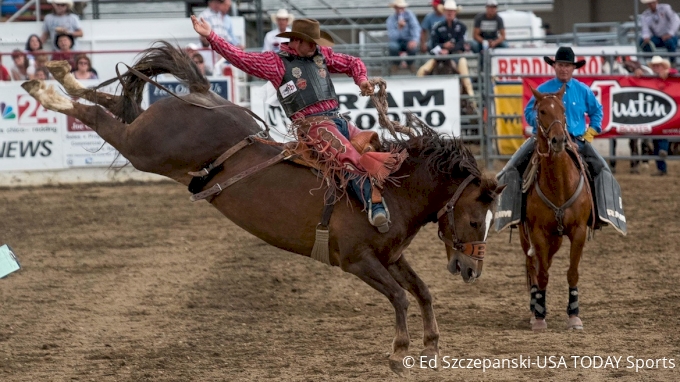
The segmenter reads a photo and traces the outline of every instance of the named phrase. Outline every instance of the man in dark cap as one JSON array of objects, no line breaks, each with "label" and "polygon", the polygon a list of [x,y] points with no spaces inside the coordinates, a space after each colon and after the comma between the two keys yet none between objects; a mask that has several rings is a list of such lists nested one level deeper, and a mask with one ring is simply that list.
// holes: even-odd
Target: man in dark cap
[{"label": "man in dark cap", "polygon": [[[366,68],[360,59],[349,55],[336,53],[332,50],[333,40],[329,34],[321,30],[318,21],[310,19],[300,19],[293,22],[291,31],[281,33],[276,36],[290,38],[290,42],[281,44],[279,52],[245,52],[216,35],[207,22],[192,15],[194,30],[210,42],[211,47],[236,67],[253,76],[269,80],[277,91],[277,97],[285,113],[292,121],[299,139],[304,135],[305,143],[316,149],[322,161],[333,161],[345,175],[353,191],[364,201],[368,211],[369,222],[383,234],[389,230],[389,214],[382,200],[371,186],[381,186],[385,179],[400,166],[406,154],[383,152],[358,152],[348,140],[360,133],[359,129],[338,113],[339,102],[329,73],[344,73],[352,77],[364,95],[372,95],[374,88],[368,80]],[[299,129],[303,127],[304,134],[300,136]]]},{"label": "man in dark cap", "polygon": [[[563,98],[568,132],[577,145],[579,151],[587,166],[593,182],[591,186],[598,190],[606,189],[612,184],[616,183],[604,158],[592,147],[591,143],[594,137],[601,132],[601,125],[603,117],[602,105],[588,86],[572,77],[574,70],[586,65],[584,60],[576,61],[574,51],[569,47],[559,47],[554,60],[549,57],[544,57],[545,62],[552,66],[555,71],[555,77],[539,86],[537,90],[542,93],[557,93],[563,86],[567,86]],[[531,137],[521,146],[497,176],[501,184],[512,184],[517,187],[507,187],[519,191],[523,174],[528,165],[535,146],[535,138]],[[525,120],[533,126],[533,134],[537,133],[537,116],[534,106],[536,98],[532,97],[524,110]],[[518,223],[520,221],[511,221],[500,228],[504,228],[509,225]],[[585,114],[590,117],[590,126],[586,125]],[[606,220],[606,214],[598,214]]]}]

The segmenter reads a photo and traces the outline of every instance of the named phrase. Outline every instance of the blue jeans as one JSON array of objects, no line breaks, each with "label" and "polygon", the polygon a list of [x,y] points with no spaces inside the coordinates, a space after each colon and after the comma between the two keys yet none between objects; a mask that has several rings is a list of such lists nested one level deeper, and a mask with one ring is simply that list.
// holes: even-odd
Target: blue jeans
[{"label": "blue jeans", "polygon": [[[412,49],[408,49],[407,46],[409,41],[405,40],[397,40],[395,41],[389,41],[388,45],[389,55],[392,56],[399,56],[401,52],[407,52],[408,56],[415,56],[417,52],[416,53],[417,43],[416,48]],[[407,64],[412,64],[414,60],[406,60]],[[393,61],[394,64],[397,64],[398,62]]]},{"label": "blue jeans", "polygon": [[[678,36],[673,36],[664,42],[661,37],[655,36],[651,36],[650,43],[657,47],[665,47],[668,52],[672,53],[676,52],[678,43]],[[640,39],[639,43],[643,51],[648,52],[652,52],[652,48],[651,48],[650,44],[642,44],[644,39]],[[675,56],[668,58],[673,65],[675,63]]]},{"label": "blue jeans", "polygon": [[[361,184],[358,179],[355,178],[350,180],[348,184],[351,191],[358,200],[362,201],[364,207],[367,207],[372,195],[371,185],[369,180],[366,180]],[[333,121],[334,121],[339,132],[346,138],[350,140],[349,132],[348,123],[344,118],[334,118]],[[380,203],[376,203],[376,207]]]},{"label": "blue jeans", "polygon": [[[665,150],[668,154],[669,148],[669,141],[666,139],[654,139],[653,141],[654,151],[654,155],[659,155],[659,150]],[[661,172],[667,173],[667,166],[665,160],[656,160],[657,169]]]}]

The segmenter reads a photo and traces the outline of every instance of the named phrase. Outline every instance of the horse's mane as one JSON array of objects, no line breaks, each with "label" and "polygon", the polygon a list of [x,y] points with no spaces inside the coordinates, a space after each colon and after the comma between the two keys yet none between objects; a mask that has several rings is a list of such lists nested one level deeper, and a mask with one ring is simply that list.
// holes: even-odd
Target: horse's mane
[{"label": "horse's mane", "polygon": [[383,151],[397,151],[406,150],[409,155],[405,164],[413,166],[418,162],[425,162],[431,175],[436,176],[444,174],[450,177],[465,177],[469,174],[481,179],[482,175],[475,158],[471,151],[466,147],[460,138],[452,138],[438,133],[431,128],[421,124],[417,135],[406,139],[398,136],[393,140],[386,140],[383,144]]}]

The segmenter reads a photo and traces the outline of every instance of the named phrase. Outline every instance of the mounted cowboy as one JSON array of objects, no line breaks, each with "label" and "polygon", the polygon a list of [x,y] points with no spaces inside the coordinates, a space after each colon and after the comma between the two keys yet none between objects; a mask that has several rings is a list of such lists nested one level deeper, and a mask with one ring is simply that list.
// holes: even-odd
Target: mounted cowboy
[{"label": "mounted cowboy", "polygon": [[[331,48],[334,43],[332,37],[320,29],[318,21],[311,19],[294,20],[291,32],[279,33],[277,37],[290,38],[289,42],[280,45],[280,52],[248,53],[229,43],[214,33],[207,21],[191,16],[194,30],[208,40],[212,48],[236,67],[251,75],[268,80],[274,85],[278,99],[286,115],[293,121],[291,129],[300,141],[312,148],[319,154],[319,160],[340,176],[328,178],[341,178],[341,189],[346,183],[363,202],[368,211],[369,222],[382,233],[389,231],[390,215],[378,191],[390,174],[397,170],[405,158],[405,153],[375,152],[376,146],[358,151],[349,140],[363,133],[338,112],[339,102],[329,73],[344,73],[352,77],[361,90],[362,95],[372,95],[374,90],[367,77],[366,67],[359,58],[334,52]],[[377,141],[377,134],[368,139],[373,142]]]},{"label": "mounted cowboy", "polygon": [[[585,60],[575,61],[575,55],[571,47],[560,47],[557,51],[554,60],[546,56],[543,60],[554,68],[556,76],[538,87],[540,93],[556,93],[565,86],[564,102],[568,133],[576,144],[589,172],[591,189],[597,214],[595,228],[599,228],[607,222],[624,235],[626,231],[626,223],[623,211],[619,184],[614,178],[605,160],[591,145],[593,138],[600,133],[603,116],[602,105],[588,86],[573,78],[573,71],[585,66]],[[531,137],[520,147],[497,176],[500,184],[507,184],[507,188],[499,201],[499,205],[496,214],[496,230],[500,231],[506,227],[518,224],[523,217],[522,204],[522,179],[525,171],[530,163],[536,141],[535,137]],[[532,96],[524,111],[525,120],[533,126],[533,134],[537,133],[537,115],[534,106],[536,99]],[[590,117],[590,126],[586,124],[585,113]],[[547,125],[543,129],[550,129]]]}]

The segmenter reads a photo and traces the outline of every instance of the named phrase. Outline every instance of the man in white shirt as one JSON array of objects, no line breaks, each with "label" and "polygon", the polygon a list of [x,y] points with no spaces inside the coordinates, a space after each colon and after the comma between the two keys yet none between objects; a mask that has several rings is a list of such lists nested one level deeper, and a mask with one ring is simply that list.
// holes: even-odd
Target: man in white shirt
[{"label": "man in white shirt", "polygon": [[241,45],[234,36],[232,26],[231,19],[228,13],[231,6],[231,0],[208,0],[208,8],[201,12],[198,19],[202,18],[207,21],[215,33],[233,45]]},{"label": "man in white shirt", "polygon": [[280,44],[289,42],[289,38],[277,37],[278,34],[291,31],[290,25],[294,19],[294,15],[289,13],[286,9],[279,9],[276,14],[271,15],[272,25],[276,24],[277,28],[273,29],[265,35],[263,46],[263,52],[270,51],[278,53],[280,49]]}]

